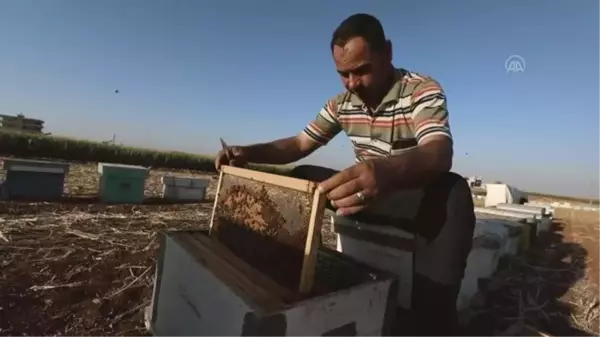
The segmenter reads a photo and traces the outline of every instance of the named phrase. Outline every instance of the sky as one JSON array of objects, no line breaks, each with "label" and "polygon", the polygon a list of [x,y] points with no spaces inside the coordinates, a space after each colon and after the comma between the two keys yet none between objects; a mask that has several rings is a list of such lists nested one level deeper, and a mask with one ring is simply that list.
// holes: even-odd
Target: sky
[{"label": "sky", "polygon": [[[264,142],[297,134],[316,115],[327,99],[343,91],[328,45],[333,31],[345,17],[362,11],[379,17],[393,46],[394,65],[438,79],[446,92],[455,147],[454,171],[464,175],[477,175],[488,181],[504,181],[525,190],[597,198],[599,187],[599,3],[593,0],[511,0],[329,1],[139,0],[53,1],[1,0],[0,5],[0,114],[20,114],[45,120],[48,133],[95,140],[110,140],[115,133],[117,143],[214,155],[220,149],[219,136],[233,146]],[[353,164],[353,154],[348,139],[342,134],[301,162],[342,169]],[[507,72],[506,61],[512,54],[521,57],[522,72]]]}]

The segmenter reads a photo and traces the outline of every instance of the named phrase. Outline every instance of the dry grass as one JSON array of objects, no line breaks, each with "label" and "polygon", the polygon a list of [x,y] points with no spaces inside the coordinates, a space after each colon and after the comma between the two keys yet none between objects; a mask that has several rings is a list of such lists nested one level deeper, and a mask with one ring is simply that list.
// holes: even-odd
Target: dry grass
[{"label": "dry grass", "polygon": [[[2,268],[0,287],[0,333],[4,335],[119,335],[128,334],[137,335],[145,333],[140,309],[149,302],[154,271],[154,258],[157,245],[157,231],[206,227],[212,204],[169,205],[165,204],[107,206],[89,202],[96,192],[98,178],[93,166],[73,165],[67,184],[67,191],[72,199],[65,203],[28,203],[0,202],[0,261]],[[146,197],[158,197],[160,172],[153,172],[146,186]],[[208,189],[209,198],[214,192],[214,182]],[[180,172],[184,175],[195,176],[189,172]]]},{"label": "dry grass", "polygon": [[485,291],[477,308],[471,329],[472,334],[488,334],[492,332],[498,335],[518,335],[527,326],[532,326],[551,335],[596,335],[600,334],[599,321],[598,272],[598,215],[591,212],[558,210],[557,215],[561,220],[556,222],[552,232],[543,235],[530,251],[521,257],[505,260],[504,267],[497,272],[494,279],[484,285]]}]

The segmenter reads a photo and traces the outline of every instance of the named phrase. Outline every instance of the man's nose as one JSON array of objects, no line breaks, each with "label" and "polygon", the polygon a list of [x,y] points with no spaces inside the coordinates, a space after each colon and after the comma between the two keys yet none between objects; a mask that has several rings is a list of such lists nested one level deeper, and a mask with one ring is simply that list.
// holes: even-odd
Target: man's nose
[{"label": "man's nose", "polygon": [[351,75],[348,78],[348,88],[351,90],[355,90],[360,84],[359,78],[355,76]]}]

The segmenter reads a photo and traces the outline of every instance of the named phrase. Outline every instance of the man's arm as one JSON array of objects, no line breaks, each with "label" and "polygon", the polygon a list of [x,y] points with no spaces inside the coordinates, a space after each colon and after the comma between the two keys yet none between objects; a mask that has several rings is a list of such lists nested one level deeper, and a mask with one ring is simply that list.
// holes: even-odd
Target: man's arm
[{"label": "man's arm", "polygon": [[453,158],[453,144],[445,95],[439,83],[432,79],[428,79],[416,87],[412,96],[412,121],[418,143],[418,147],[401,155],[384,159],[383,165],[386,172],[393,172],[394,178],[391,182],[398,188],[417,188],[426,185],[441,175],[451,170]]},{"label": "man's arm", "polygon": [[298,135],[291,137],[279,139],[268,143],[256,144],[243,147],[243,151],[249,162],[260,164],[268,164],[283,165],[295,162],[309,155],[321,146],[319,144],[303,133],[298,134]]},{"label": "man's arm", "polygon": [[322,146],[326,144],[341,131],[341,127],[337,119],[337,112],[338,106],[336,100],[330,100],[321,110],[313,121],[308,124],[302,132],[295,136],[281,139],[268,143],[245,146],[244,149],[249,162],[260,164],[278,164],[283,165],[295,162],[309,155]]}]

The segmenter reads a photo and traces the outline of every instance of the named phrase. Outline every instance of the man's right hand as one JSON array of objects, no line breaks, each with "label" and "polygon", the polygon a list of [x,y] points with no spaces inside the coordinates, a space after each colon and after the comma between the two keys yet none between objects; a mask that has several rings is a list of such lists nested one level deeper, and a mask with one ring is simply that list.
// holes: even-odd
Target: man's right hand
[{"label": "man's right hand", "polygon": [[227,165],[239,167],[244,167],[247,163],[249,158],[247,148],[240,146],[232,146],[225,149],[220,150],[216,156],[215,161],[215,168],[219,172],[222,165]]}]

